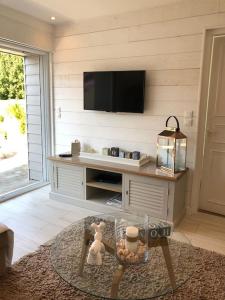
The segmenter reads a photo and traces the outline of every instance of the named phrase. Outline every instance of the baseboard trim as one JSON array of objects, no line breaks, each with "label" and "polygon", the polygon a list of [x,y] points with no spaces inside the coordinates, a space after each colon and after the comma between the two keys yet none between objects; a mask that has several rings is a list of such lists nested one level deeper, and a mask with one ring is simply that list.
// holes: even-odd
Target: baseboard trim
[{"label": "baseboard trim", "polygon": [[108,206],[104,204],[95,203],[94,201],[90,200],[81,199],[75,198],[61,194],[53,192],[50,192],[49,195],[50,199],[58,201],[61,203],[64,203],[76,206],[87,209],[96,211],[97,212],[108,213],[117,211],[122,211],[122,209],[110,206]]},{"label": "baseboard trim", "polygon": [[225,218],[225,215],[224,215],[217,213],[205,210],[201,209],[197,210],[202,213],[208,214],[216,216],[223,218]]}]

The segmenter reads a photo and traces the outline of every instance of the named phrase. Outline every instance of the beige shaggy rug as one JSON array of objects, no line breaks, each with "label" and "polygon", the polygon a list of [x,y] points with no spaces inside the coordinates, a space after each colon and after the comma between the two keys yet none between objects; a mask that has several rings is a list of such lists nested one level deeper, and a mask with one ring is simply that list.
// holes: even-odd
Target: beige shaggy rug
[{"label": "beige shaggy rug", "polygon": [[[0,278],[0,300],[40,300],[42,299],[51,300],[55,299],[60,300],[70,300],[74,299],[81,300],[94,300],[98,299],[83,293],[72,287],[62,279],[54,270],[51,263],[50,254],[50,245],[40,246],[38,251],[30,254],[22,258],[16,263],[13,266],[5,276]],[[194,258],[195,270],[191,278],[186,283],[176,290],[175,294],[170,294],[157,298],[159,300],[203,300],[225,300],[225,256],[221,255],[201,249],[195,248]]]}]

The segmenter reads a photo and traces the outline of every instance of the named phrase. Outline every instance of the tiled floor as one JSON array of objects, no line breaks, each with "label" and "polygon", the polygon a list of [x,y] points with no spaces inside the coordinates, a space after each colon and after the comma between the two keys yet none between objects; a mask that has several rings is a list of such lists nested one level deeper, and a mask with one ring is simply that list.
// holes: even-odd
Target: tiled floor
[{"label": "tiled floor", "polygon": [[225,255],[225,217],[208,214],[200,212],[191,216],[186,216],[178,227],[177,230],[184,232],[186,236],[190,239],[193,245],[199,247],[214,251]]},{"label": "tiled floor", "polygon": [[36,190],[0,204],[0,223],[3,223],[14,230],[15,238],[14,258],[12,259],[15,261],[22,256],[37,249],[39,245],[44,243],[53,237],[64,228],[75,221],[86,216],[96,214],[97,212],[90,211],[85,209],[51,200],[49,198],[49,193],[50,187],[46,185],[46,187]]},{"label": "tiled floor", "polygon": [[[53,237],[65,227],[71,223],[79,219],[89,215],[97,214],[98,212],[93,211],[62,203],[49,199],[49,186],[36,190],[0,204],[0,222],[4,223],[14,230],[15,234],[15,240],[14,261],[26,254],[37,249],[39,245],[44,243]],[[195,215],[185,217],[176,230],[184,232],[194,245],[216,251],[225,255],[225,218],[201,213]]]}]

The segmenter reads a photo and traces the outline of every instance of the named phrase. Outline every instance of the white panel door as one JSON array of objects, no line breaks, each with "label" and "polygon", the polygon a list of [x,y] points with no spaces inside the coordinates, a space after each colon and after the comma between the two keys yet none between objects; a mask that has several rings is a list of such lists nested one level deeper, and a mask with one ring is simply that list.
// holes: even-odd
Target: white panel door
[{"label": "white panel door", "polygon": [[148,177],[125,175],[125,209],[134,213],[139,211],[147,214],[150,216],[166,219],[167,218],[168,196],[168,182],[160,180],[156,180]]},{"label": "white panel door", "polygon": [[211,65],[211,72],[208,97],[208,108],[206,128],[203,165],[203,172],[201,184],[200,199],[200,208],[209,211],[225,215],[225,37],[216,37],[214,41]]}]

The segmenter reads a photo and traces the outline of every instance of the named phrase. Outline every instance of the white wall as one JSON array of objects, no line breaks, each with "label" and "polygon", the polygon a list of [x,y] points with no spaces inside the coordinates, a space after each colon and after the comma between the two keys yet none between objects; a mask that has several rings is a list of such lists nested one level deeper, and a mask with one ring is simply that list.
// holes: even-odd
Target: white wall
[{"label": "white wall", "polygon": [[52,38],[53,27],[46,23],[38,20],[33,17],[27,15],[16,11],[1,5],[0,6],[0,37],[8,40],[17,42],[25,44],[41,50],[51,51],[53,46],[53,36]]},{"label": "white wall", "polygon": [[39,181],[43,180],[43,147],[41,121],[41,95],[40,72],[40,58],[36,55],[25,57],[24,61],[25,67],[25,90],[26,94],[27,116],[27,135],[28,151],[29,171],[29,175],[30,179]]},{"label": "white wall", "polygon": [[[76,138],[80,139],[82,143],[88,143],[98,150],[106,146],[117,146],[130,150],[139,150],[155,157],[157,135],[164,127],[166,118],[172,114],[176,115],[181,123],[181,130],[188,135],[188,165],[192,170],[195,165],[195,149],[197,129],[200,70],[203,45],[203,33],[205,28],[213,28],[219,26],[225,26],[225,0],[187,0],[182,3],[126,14],[95,19],[57,27],[55,34],[54,69],[54,85],[55,109],[61,107],[61,119],[56,117],[56,148],[57,152],[69,150],[71,141]],[[83,71],[104,70],[134,70],[143,69],[147,71],[145,114],[126,114],[83,111],[83,96],[82,75]],[[183,116],[185,111],[194,111],[194,122],[192,127],[183,127]],[[191,183],[191,177],[190,175],[187,196],[190,199]]]}]

